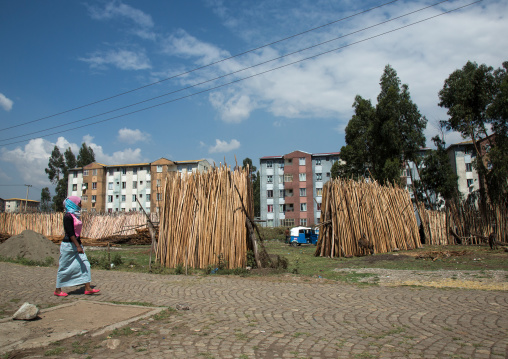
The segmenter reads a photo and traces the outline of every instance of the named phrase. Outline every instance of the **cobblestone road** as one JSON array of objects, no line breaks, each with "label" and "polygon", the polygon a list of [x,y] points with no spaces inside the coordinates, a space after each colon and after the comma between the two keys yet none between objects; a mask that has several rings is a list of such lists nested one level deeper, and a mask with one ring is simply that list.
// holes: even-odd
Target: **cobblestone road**
[{"label": "cobblestone road", "polygon": [[[146,302],[174,308],[179,304],[188,305],[190,310],[176,312],[166,320],[146,320],[135,324],[143,328],[141,335],[121,337],[122,344],[114,350],[101,346],[87,354],[95,358],[361,358],[508,358],[508,292],[471,290],[368,286],[360,287],[352,285],[287,278],[270,280],[252,278],[209,276],[169,276],[96,270],[92,272],[94,284],[101,288],[102,295],[93,297],[94,301]],[[19,299],[45,306],[84,298],[81,287],[67,298],[58,298],[52,295],[56,272],[55,268],[28,267],[7,263],[0,263],[0,303],[7,312],[17,306],[12,300]]]}]

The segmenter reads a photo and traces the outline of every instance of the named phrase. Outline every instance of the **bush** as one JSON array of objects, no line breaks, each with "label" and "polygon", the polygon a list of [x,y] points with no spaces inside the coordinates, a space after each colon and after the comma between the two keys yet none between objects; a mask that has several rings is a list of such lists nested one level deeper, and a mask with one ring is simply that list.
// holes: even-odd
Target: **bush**
[{"label": "bush", "polygon": [[180,275],[184,273],[184,267],[182,263],[180,263],[176,265],[175,270],[175,274]]}]

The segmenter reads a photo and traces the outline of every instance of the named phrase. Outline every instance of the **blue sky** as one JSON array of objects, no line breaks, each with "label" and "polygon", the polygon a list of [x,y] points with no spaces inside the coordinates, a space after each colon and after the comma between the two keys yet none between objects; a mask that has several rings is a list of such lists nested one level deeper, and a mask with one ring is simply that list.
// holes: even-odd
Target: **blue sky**
[{"label": "blue sky", "polygon": [[[281,42],[274,42],[383,4],[389,1],[262,0],[114,1],[69,1],[1,0],[0,27],[0,198],[26,197],[26,184],[31,184],[29,199],[39,200],[41,189],[47,186],[53,191],[44,169],[55,144],[63,151],[70,146],[76,154],[83,141],[94,149],[97,161],[108,165],[154,161],[162,157],[177,161],[207,158],[210,162],[234,164],[249,156],[258,167],[260,157],[285,154],[297,149],[313,153],[338,151],[345,144],[344,129],[352,115],[353,98],[358,94],[375,102],[379,91],[379,79],[386,64],[390,64],[409,88],[413,100],[429,121],[426,132],[427,145],[436,133],[438,121],[446,118],[446,111],[438,107],[438,93],[449,74],[471,60],[498,68],[507,59],[508,5],[506,1],[486,0],[465,8],[382,36],[378,35],[468,4],[473,1],[449,1],[381,25],[375,25],[435,3],[427,1],[399,1]],[[447,133],[447,144],[462,140],[457,134]],[[224,61],[218,61],[262,46],[264,47]],[[316,47],[279,58],[311,46]],[[102,123],[79,128],[97,121]],[[297,63],[270,71],[293,62]]]}]

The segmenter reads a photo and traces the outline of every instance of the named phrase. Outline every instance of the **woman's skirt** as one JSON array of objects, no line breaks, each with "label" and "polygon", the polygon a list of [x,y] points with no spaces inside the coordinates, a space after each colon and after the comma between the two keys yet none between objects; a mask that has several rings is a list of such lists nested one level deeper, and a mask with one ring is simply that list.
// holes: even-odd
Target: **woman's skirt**
[{"label": "woman's skirt", "polygon": [[90,264],[85,253],[78,253],[74,243],[66,242],[62,242],[60,246],[60,251],[59,266],[57,274],[56,288],[75,286],[91,282],[91,277]]}]

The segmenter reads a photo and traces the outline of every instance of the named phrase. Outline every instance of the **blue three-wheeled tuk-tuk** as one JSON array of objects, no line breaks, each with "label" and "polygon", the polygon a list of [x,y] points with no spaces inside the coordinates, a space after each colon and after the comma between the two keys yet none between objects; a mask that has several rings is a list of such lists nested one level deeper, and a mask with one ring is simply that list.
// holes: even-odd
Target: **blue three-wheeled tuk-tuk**
[{"label": "blue three-wheeled tuk-tuk", "polygon": [[316,245],[318,240],[319,230],[318,228],[304,227],[297,227],[291,228],[290,233],[290,246],[297,246],[303,244],[311,244]]}]

